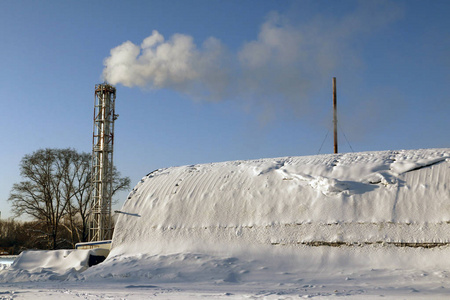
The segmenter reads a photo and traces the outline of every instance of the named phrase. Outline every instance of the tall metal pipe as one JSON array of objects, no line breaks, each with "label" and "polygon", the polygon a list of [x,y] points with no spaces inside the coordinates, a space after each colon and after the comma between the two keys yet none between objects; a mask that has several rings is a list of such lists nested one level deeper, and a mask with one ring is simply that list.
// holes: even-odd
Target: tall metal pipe
[{"label": "tall metal pipe", "polygon": [[334,134],[334,153],[337,154],[338,152],[338,144],[337,125],[337,102],[336,83],[336,77],[333,77],[332,84],[333,82],[333,114]]},{"label": "tall metal pipe", "polygon": [[114,129],[114,122],[117,117],[115,113],[115,108],[116,90],[114,86],[105,83],[95,85],[94,121],[93,136],[91,180],[91,190],[90,199],[91,203],[89,237],[89,241],[97,241],[108,240],[112,238],[112,230],[111,209],[112,197],[113,163]]}]

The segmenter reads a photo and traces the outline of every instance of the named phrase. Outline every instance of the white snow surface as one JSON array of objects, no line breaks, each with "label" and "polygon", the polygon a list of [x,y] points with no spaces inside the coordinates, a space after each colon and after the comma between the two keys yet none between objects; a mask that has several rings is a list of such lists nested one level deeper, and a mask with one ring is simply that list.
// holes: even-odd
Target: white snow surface
[{"label": "white snow surface", "polygon": [[[450,151],[446,149],[373,152],[237,161],[169,168],[155,171],[143,178],[130,194],[122,209],[123,213],[119,216],[113,242],[113,254],[171,251],[167,244],[174,244],[175,248],[215,245],[219,243],[242,245],[276,244],[295,245],[316,241],[353,243],[373,243],[388,242],[413,243],[448,242],[450,237],[445,232],[450,232],[449,165]],[[150,238],[152,242],[142,243]]]},{"label": "white snow surface", "polygon": [[102,256],[106,256],[109,250],[101,249],[78,250],[70,249],[72,250],[23,251],[8,269],[7,272],[0,273],[0,281],[12,282],[33,281],[38,281],[60,279],[65,279],[72,274],[84,271],[88,268],[89,255]]},{"label": "white snow surface", "polygon": [[[83,256],[59,252],[26,253],[8,269],[0,271],[0,299],[76,298],[139,299],[145,298],[168,299],[296,299],[307,298],[326,299],[338,297],[357,299],[391,298],[424,299],[446,299],[450,293],[450,249],[448,245],[450,228],[450,149],[424,149],[419,150],[385,151],[225,162],[160,169],[145,176],[135,187],[124,204],[117,222],[110,255],[103,263],[88,269],[79,266]],[[27,266],[25,257],[32,257],[33,264]]]}]

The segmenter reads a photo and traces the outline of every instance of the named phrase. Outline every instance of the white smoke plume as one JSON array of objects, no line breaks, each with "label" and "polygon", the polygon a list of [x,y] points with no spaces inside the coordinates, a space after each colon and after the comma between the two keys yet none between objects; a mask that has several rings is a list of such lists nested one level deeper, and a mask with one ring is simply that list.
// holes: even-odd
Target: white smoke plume
[{"label": "white smoke plume", "polygon": [[305,23],[295,23],[287,18],[276,13],[271,13],[261,28],[256,39],[243,44],[237,53],[231,53],[217,38],[209,38],[200,46],[196,45],[192,36],[177,33],[167,40],[156,30],[139,45],[128,41],[111,50],[111,54],[104,62],[103,78],[111,84],[121,84],[128,87],[138,87],[154,89],[168,88],[187,94],[196,99],[211,101],[217,101],[230,98],[262,102],[267,111],[285,109],[286,105],[300,113],[306,108],[311,92],[323,87],[323,81],[328,84],[337,69],[345,63],[346,69],[359,68],[358,54],[351,45],[353,41],[374,31],[388,24],[399,17],[398,9],[384,3],[369,6],[364,0],[356,9],[340,19],[318,16]]},{"label": "white smoke plume", "polygon": [[105,68],[103,72],[103,78],[112,84],[122,84],[128,87],[148,87],[153,89],[170,88],[193,95],[200,95],[208,99],[216,99],[222,96],[223,90],[227,85],[229,75],[227,68],[224,64],[225,50],[219,40],[211,38],[205,41],[200,49],[195,45],[191,36],[180,34],[175,34],[167,42],[159,32],[154,30],[150,36],[144,39],[140,46],[128,41],[111,50],[111,56],[104,60]]}]

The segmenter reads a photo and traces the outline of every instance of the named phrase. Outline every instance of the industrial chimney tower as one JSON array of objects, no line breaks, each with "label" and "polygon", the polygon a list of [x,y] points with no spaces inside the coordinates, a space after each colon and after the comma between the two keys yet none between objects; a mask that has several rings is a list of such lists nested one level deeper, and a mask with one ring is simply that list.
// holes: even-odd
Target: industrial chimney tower
[{"label": "industrial chimney tower", "polygon": [[115,113],[115,107],[116,91],[115,87],[106,83],[95,85],[94,121],[93,136],[91,185],[91,192],[90,197],[91,205],[89,233],[89,242],[107,240],[112,238],[111,204],[112,200],[113,162],[114,126],[114,121],[119,117]]}]

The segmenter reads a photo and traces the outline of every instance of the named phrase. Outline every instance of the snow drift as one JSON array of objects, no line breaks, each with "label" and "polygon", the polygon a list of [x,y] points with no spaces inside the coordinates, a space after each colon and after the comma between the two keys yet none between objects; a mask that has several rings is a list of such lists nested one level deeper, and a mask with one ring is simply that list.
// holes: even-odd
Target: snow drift
[{"label": "snow drift", "polygon": [[10,267],[0,273],[0,282],[42,281],[45,280],[64,280],[70,276],[86,270],[90,265],[89,261],[92,256],[101,256],[106,257],[109,250],[102,249],[72,250],[50,250],[46,251],[42,250],[29,251],[25,251],[20,254]]},{"label": "snow drift", "polygon": [[264,245],[352,245],[383,244],[427,246],[449,243],[450,217],[450,198],[448,186],[450,179],[450,149],[428,149],[420,150],[370,152],[225,162],[160,169],[145,176],[135,187],[124,204],[115,229],[112,248],[112,255],[142,253],[153,254],[202,248],[242,247]]}]

